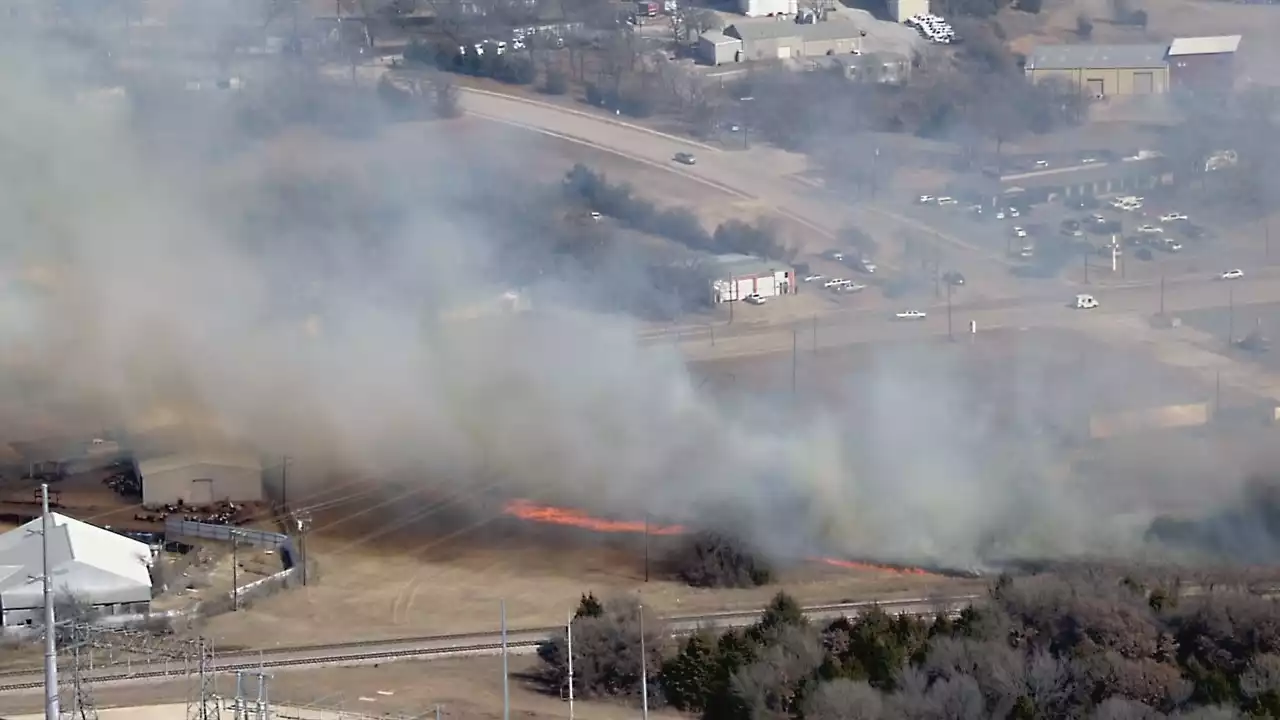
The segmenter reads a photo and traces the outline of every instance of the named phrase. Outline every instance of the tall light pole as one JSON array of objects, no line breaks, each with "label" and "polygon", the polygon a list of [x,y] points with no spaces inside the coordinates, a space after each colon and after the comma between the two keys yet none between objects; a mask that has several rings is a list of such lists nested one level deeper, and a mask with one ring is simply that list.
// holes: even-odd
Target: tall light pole
[{"label": "tall light pole", "polygon": [[508,651],[507,622],[505,606],[505,599],[500,601],[501,623],[501,634],[503,697],[503,720],[510,720],[509,670]]},{"label": "tall light pole", "polygon": [[45,697],[45,720],[59,720],[60,710],[58,691],[54,603],[49,552],[49,541],[53,526],[49,505],[49,489],[47,484],[41,484],[42,517],[41,521],[42,549],[42,580],[43,614],[45,638],[44,669]]},{"label": "tall light pole", "polygon": [[641,656],[642,704],[643,720],[648,720],[647,666],[646,650],[643,611],[643,607],[642,603],[639,607],[640,642]]},{"label": "tall light pole", "polygon": [[953,328],[952,296],[954,287],[952,282],[948,281],[947,286],[946,301],[947,299],[947,316],[948,340],[954,342]]},{"label": "tall light pole", "polygon": [[1228,342],[1229,346],[1234,345],[1234,288],[1229,286],[1228,289],[1229,300],[1228,335]]},{"label": "tall light pole", "polygon": [[573,614],[569,613],[567,628],[568,662],[568,691],[569,713],[569,720],[574,720],[574,681],[573,658],[573,643],[572,630]]}]

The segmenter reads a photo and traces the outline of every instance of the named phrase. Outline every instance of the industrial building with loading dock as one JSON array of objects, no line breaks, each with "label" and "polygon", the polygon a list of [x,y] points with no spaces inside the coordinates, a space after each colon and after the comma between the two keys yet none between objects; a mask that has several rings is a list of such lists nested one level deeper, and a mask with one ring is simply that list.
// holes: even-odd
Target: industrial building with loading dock
[{"label": "industrial building with loading dock", "polygon": [[824,22],[804,23],[782,21],[759,23],[740,23],[726,27],[725,35],[739,39],[742,44],[742,58],[748,60],[787,59],[832,54],[846,54],[861,50],[861,39],[865,33],[854,23],[842,20],[829,20]]},{"label": "industrial building with loading dock", "polygon": [[144,507],[151,508],[179,505],[195,508],[206,508],[222,503],[255,503],[264,501],[263,465],[260,458],[253,454],[234,452],[177,454],[143,460],[137,464],[137,473],[142,483]]},{"label": "industrial building with loading dock", "polygon": [[741,300],[753,295],[765,298],[794,293],[796,288],[795,273],[794,269],[780,262],[769,261],[753,256],[738,254],[715,255],[713,260],[718,266],[716,276],[712,283],[713,300],[717,303]]},{"label": "industrial building with loading dock", "polygon": [[[151,551],[146,544],[57,513],[50,513],[52,529],[48,539],[49,566],[55,597],[90,607],[97,614],[137,614],[149,611],[152,594]],[[0,613],[5,627],[39,624],[44,607],[42,581],[43,555],[42,518],[37,518],[0,536]]]},{"label": "industrial building with loading dock", "polygon": [[1115,96],[1161,95],[1175,89],[1229,90],[1234,84],[1234,58],[1241,41],[1241,35],[1226,36],[1180,37],[1167,44],[1106,45],[1070,44],[1037,46],[1027,57],[1024,69],[1029,80],[1035,84],[1054,80],[1095,100]]},{"label": "industrial building with loading dock", "polygon": [[1164,44],[1109,45],[1076,44],[1069,45],[1038,45],[1027,57],[1024,68],[1026,76],[1032,83],[1059,82],[1066,88],[1094,99],[1102,99],[1110,96],[1163,94],[1169,89],[1169,68],[1165,58],[1170,45]]}]

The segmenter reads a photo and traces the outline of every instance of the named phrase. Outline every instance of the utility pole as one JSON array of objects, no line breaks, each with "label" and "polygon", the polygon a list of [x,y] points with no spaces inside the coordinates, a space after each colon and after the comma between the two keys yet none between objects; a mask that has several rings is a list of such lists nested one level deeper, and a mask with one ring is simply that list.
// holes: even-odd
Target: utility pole
[{"label": "utility pole", "polygon": [[574,681],[573,658],[573,642],[572,629],[573,615],[571,611],[568,617],[567,629],[568,657],[568,691],[569,713],[569,720],[574,720]]},{"label": "utility pole", "polygon": [[49,539],[53,525],[49,507],[49,489],[47,483],[41,485],[42,517],[41,521],[42,549],[42,587],[44,634],[44,672],[45,694],[45,720],[59,720],[60,710],[58,690],[55,619],[52,582],[49,553]]},{"label": "utility pole", "polygon": [[640,642],[641,656],[641,662],[643,714],[643,720],[648,720],[647,663],[644,625],[643,610],[642,603],[639,607]]},{"label": "utility pole", "polygon": [[233,612],[239,611],[238,574],[238,556],[239,534],[234,528],[230,532],[232,548],[232,586]]},{"label": "utility pole", "polygon": [[1215,393],[1214,412],[1215,416],[1220,413],[1221,401],[1221,371],[1215,371]]},{"label": "utility pole", "polygon": [[1234,346],[1234,288],[1229,286],[1229,311],[1228,346]]},{"label": "utility pole", "polygon": [[509,670],[508,649],[507,622],[505,604],[505,599],[500,601],[501,623],[502,676],[503,698],[503,720],[510,720]]},{"label": "utility pole", "polygon": [[308,512],[295,516],[295,524],[298,532],[299,546],[299,551],[301,566],[301,577],[303,586],[308,585],[308,558],[306,540],[307,535],[312,520]]},{"label": "utility pole", "polygon": [[797,373],[798,351],[798,331],[793,328],[793,353],[791,379],[791,385],[793,400],[796,396],[797,392]]},{"label": "utility pole", "polygon": [[953,285],[948,281],[947,288],[947,292],[946,296],[947,302],[947,317],[948,339],[954,343],[953,328],[952,297],[953,293]]},{"label": "utility pole", "polygon": [[282,456],[281,469],[281,504],[286,514],[288,511],[287,482],[288,478],[287,473],[288,465],[291,459],[288,455]]},{"label": "utility pole", "polygon": [[645,514],[644,535],[644,581],[647,583],[650,579],[650,515],[647,511]]}]

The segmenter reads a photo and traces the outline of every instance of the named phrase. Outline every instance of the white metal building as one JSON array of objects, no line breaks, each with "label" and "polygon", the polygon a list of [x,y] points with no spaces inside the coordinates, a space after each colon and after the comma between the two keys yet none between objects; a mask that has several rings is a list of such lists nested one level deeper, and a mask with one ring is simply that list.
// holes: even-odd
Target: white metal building
[{"label": "white metal building", "polygon": [[754,294],[767,297],[794,293],[796,286],[794,269],[780,262],[768,261],[753,256],[738,254],[715,255],[714,261],[720,265],[717,279],[712,282],[713,300],[718,303],[740,300]]},{"label": "white metal building", "polygon": [[[152,588],[150,572],[151,552],[146,544],[78,520],[51,512],[52,531],[48,543],[51,573],[55,596],[94,606],[96,611],[111,614],[145,613],[149,610]],[[41,623],[43,610],[42,577],[43,571],[41,517],[0,536],[0,614],[4,626],[17,626]]]},{"label": "white metal building", "polygon": [[742,41],[737,38],[730,37],[719,31],[707,31],[700,35],[697,44],[697,56],[700,61],[708,65],[717,66],[728,63],[740,62],[742,58]]},{"label": "white metal building", "polygon": [[739,12],[748,17],[761,17],[775,15],[796,15],[798,11],[798,0],[738,0]]},{"label": "white metal building", "polygon": [[245,453],[196,453],[171,455],[149,459],[138,463],[138,474],[143,484],[143,504],[148,508],[179,504],[196,508],[212,506],[222,502],[250,503],[264,501],[263,465],[259,457]]},{"label": "white metal building", "polygon": [[888,9],[890,18],[896,22],[901,23],[914,16],[921,15],[925,15],[930,13],[930,4],[929,0],[888,0]]}]

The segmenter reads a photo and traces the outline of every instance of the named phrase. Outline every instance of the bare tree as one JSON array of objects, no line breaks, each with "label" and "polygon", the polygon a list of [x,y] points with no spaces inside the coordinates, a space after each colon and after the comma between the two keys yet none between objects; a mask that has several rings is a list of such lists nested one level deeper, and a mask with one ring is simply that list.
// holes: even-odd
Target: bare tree
[{"label": "bare tree", "polygon": [[1158,720],[1163,717],[1159,712],[1146,705],[1131,699],[1119,697],[1112,697],[1105,700],[1095,709],[1091,716],[1091,720]]},{"label": "bare tree", "polygon": [[[633,597],[606,601],[602,616],[574,619],[574,689],[582,697],[619,696],[639,697],[642,685],[641,678],[640,606]],[[566,689],[568,680],[567,639],[563,633],[538,646],[538,654],[543,664],[543,679],[552,687],[562,690]],[[654,673],[661,667],[663,646],[668,633],[661,620],[646,611],[644,625],[647,668]],[[649,683],[652,700],[658,697],[658,683]]]},{"label": "bare tree", "polygon": [[924,674],[914,669],[909,669],[902,674],[899,693],[891,697],[891,709],[887,716],[907,720],[984,720],[989,717],[982,692],[977,683],[972,677],[961,675],[951,679],[939,678],[930,682]]},{"label": "bare tree", "polygon": [[807,720],[880,720],[884,715],[885,708],[882,694],[867,683],[840,678],[832,681],[823,683],[805,700],[803,717]]},{"label": "bare tree", "polygon": [[789,718],[795,712],[801,684],[814,674],[823,661],[824,653],[816,633],[811,628],[786,625],[777,629],[772,635],[770,644],[755,661],[735,673],[732,683],[735,696],[752,718]]}]

